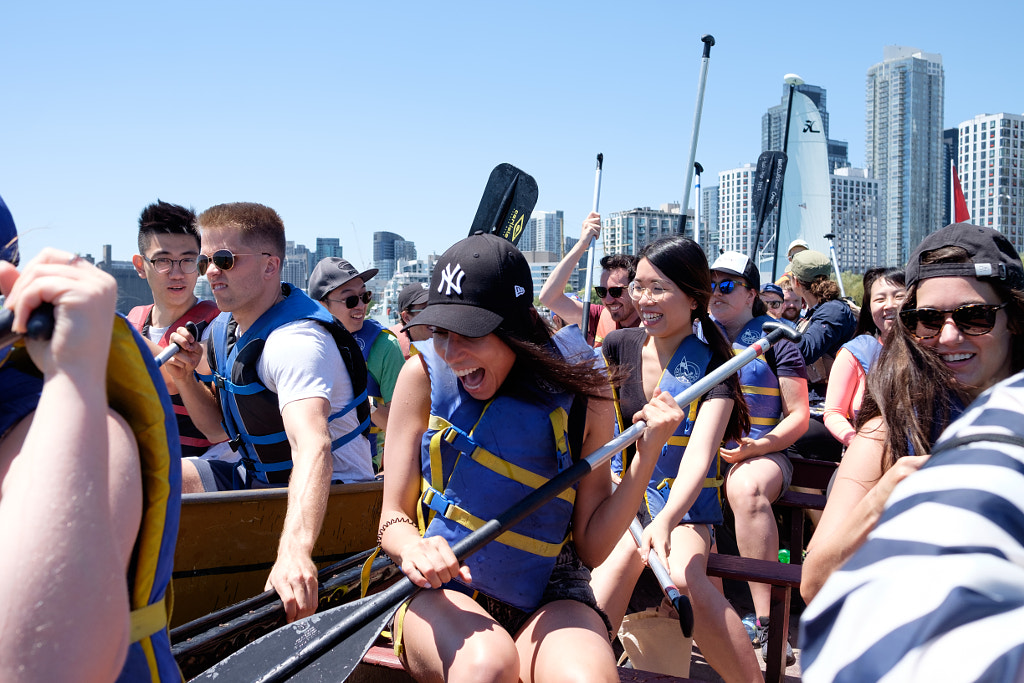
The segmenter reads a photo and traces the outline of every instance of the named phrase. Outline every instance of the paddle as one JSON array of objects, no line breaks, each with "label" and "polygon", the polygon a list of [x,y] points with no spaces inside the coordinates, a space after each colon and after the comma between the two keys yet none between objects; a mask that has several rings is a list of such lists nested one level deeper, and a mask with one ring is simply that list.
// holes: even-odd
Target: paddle
[{"label": "paddle", "polygon": [[[693,637],[694,617],[689,598],[678,590],[667,569],[653,547],[647,556],[647,563],[654,574],[665,595],[670,601],[677,612],[682,633],[687,638]],[[643,529],[639,519],[633,518],[628,529],[638,546],[640,546]]]},{"label": "paddle", "polygon": [[[585,286],[582,295],[583,311],[581,329],[584,339],[588,339],[590,312],[590,300],[594,266],[596,238],[592,238],[589,244]],[[602,170],[603,166],[603,154],[598,152],[595,176],[595,186],[592,212],[598,213]]]},{"label": "paddle", "polygon": [[[344,680],[355,668],[398,607],[419,589],[404,577],[390,588],[376,595],[291,623],[261,638],[205,672],[195,680],[280,682],[307,669],[297,680],[318,680],[321,675],[333,681]],[[626,447],[639,439],[647,425],[640,421],[593,453],[564,470],[496,518],[488,521],[453,546],[452,550],[461,561],[493,540]],[[782,337],[797,340],[800,334],[782,323],[767,323],[768,337],[757,341],[675,397],[676,402],[684,406],[701,396],[767,350]],[[322,660],[315,668],[310,665],[318,658]]]},{"label": "paddle", "polygon": [[[26,332],[24,336],[33,339],[47,340],[52,337],[54,325],[54,312],[53,305],[49,303],[41,303],[30,315],[26,327]],[[0,348],[6,347],[20,338],[24,335],[11,331],[14,320],[14,311],[6,308],[0,308]],[[4,299],[0,296],[0,302]]]},{"label": "paddle", "polygon": [[492,170],[470,229],[469,236],[478,232],[495,234],[516,245],[521,237],[525,224],[529,218],[537,201],[538,193],[537,184],[533,177],[508,163],[501,163]]}]

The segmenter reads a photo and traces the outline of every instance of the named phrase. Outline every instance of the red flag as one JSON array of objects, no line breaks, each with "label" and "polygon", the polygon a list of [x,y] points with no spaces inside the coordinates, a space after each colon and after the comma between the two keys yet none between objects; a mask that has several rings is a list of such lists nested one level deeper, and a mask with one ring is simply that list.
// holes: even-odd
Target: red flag
[{"label": "red flag", "polygon": [[951,163],[951,181],[953,185],[955,215],[953,223],[969,222],[971,217],[967,207],[965,199],[957,171],[955,163]]}]

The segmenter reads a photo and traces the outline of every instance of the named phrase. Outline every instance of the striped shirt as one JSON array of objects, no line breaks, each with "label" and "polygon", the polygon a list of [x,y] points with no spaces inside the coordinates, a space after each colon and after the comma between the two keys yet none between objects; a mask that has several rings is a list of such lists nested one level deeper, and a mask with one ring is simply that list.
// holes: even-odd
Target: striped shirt
[{"label": "striped shirt", "polygon": [[803,680],[809,683],[821,681],[1024,681],[1024,373],[1019,373],[985,392],[942,436],[927,464],[896,487],[876,528],[852,558],[830,578],[803,615],[801,625]]}]

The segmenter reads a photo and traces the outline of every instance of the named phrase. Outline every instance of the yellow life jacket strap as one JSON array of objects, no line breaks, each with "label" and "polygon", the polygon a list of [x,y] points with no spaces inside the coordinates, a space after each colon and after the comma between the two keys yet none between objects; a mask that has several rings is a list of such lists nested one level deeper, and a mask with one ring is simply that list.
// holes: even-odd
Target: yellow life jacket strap
[{"label": "yellow life jacket strap", "polygon": [[770,426],[774,426],[780,423],[780,419],[777,417],[767,418],[761,417],[757,417],[751,416],[750,419],[752,425]]},{"label": "yellow life jacket strap", "polygon": [[742,385],[741,388],[743,394],[750,394],[772,396],[780,396],[780,388],[772,388],[750,385]]},{"label": "yellow life jacket strap", "polygon": [[377,546],[361,567],[360,578],[360,597],[366,597],[368,593],[372,567],[373,563],[381,551],[381,547]]},{"label": "yellow life jacket strap", "polygon": [[667,440],[667,445],[678,446],[684,447],[688,445],[689,440],[689,436],[672,436]]},{"label": "yellow life jacket strap", "polygon": [[130,642],[133,643],[141,641],[166,628],[168,623],[167,599],[166,594],[163,600],[130,611]]},{"label": "yellow life jacket strap", "polygon": [[[719,476],[714,478],[706,477],[703,484],[703,488],[720,488],[724,483],[724,477]],[[670,487],[674,484],[675,478],[665,478],[655,486],[656,490],[661,490],[666,487]]]},{"label": "yellow life jacket strap", "polygon": [[[543,557],[557,557],[569,536],[558,543],[551,543],[532,538],[512,531],[506,531],[495,539],[498,543]],[[483,526],[486,522],[463,509],[453,503],[448,503],[445,507],[444,517],[472,531],[476,530]],[[438,492],[431,488],[422,495],[421,500],[424,504],[429,506]]]}]

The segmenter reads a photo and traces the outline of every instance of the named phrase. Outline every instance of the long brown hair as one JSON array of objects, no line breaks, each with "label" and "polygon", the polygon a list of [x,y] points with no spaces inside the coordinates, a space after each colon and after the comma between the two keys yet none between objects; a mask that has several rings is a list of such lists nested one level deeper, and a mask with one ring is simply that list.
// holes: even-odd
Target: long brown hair
[{"label": "long brown hair", "polygon": [[[881,417],[888,431],[883,448],[881,472],[885,472],[901,457],[912,454],[919,455],[931,452],[932,446],[960,409],[965,407],[972,401],[967,387],[960,384],[935,351],[918,343],[898,317],[878,359],[867,376],[867,391],[857,419],[858,428],[872,418]],[[1024,292],[1010,288],[998,281],[985,279],[995,290],[1000,300],[1006,303],[1007,327],[1011,337],[1011,373],[1024,369]],[[972,263],[964,248],[951,246],[934,250],[923,255],[920,263]],[[903,309],[916,309],[916,293],[919,283],[913,283],[908,289]]]},{"label": "long brown hair", "polygon": [[[694,313],[694,318],[700,321],[703,333],[712,353],[708,368],[709,372],[732,358],[732,347],[716,323],[711,319],[708,308],[711,296],[711,279],[709,266],[704,252],[696,242],[678,235],[658,240],[645,246],[638,255],[638,259],[646,259],[667,277],[697,304]],[[750,426],[749,410],[740,388],[738,375],[734,374],[723,382],[729,387],[734,403],[725,435],[726,439],[738,440],[749,432]]]}]

